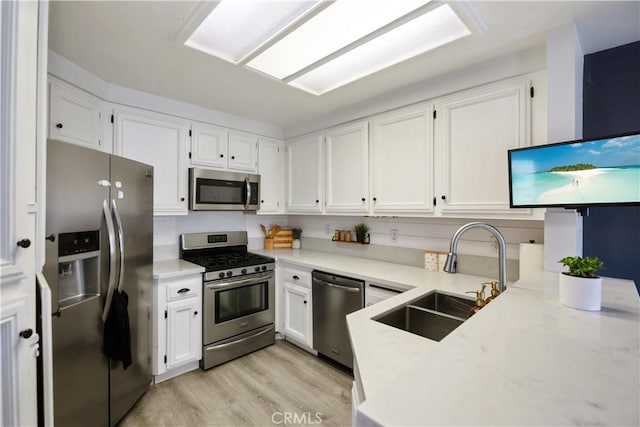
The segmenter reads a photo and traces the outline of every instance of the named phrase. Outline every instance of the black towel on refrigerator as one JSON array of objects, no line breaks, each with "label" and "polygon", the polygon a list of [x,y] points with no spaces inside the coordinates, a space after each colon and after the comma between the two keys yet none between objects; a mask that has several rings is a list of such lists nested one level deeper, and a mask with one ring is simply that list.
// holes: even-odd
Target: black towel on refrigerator
[{"label": "black towel on refrigerator", "polygon": [[111,360],[118,361],[122,361],[124,370],[130,365],[132,361],[131,352],[131,346],[130,329],[128,311],[128,296],[126,292],[115,290],[112,298],[111,305],[104,328],[104,352]]}]

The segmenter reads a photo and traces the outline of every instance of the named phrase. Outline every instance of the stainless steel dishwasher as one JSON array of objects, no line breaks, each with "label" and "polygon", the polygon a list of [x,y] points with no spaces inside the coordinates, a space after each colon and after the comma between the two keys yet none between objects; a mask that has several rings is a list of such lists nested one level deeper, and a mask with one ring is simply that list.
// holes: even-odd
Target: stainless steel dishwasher
[{"label": "stainless steel dishwasher", "polygon": [[314,270],[312,274],[313,327],[313,347],[317,352],[334,360],[348,367],[353,369],[353,357],[346,320],[346,315],[363,307],[364,303],[364,281],[354,279]]}]

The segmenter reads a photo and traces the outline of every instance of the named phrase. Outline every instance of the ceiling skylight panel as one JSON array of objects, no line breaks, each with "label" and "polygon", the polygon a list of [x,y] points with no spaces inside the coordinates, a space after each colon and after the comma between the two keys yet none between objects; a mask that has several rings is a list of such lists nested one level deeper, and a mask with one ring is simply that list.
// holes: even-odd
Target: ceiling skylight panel
[{"label": "ceiling skylight panel", "polygon": [[316,95],[322,94],[390,66],[470,34],[470,31],[449,5],[445,4],[398,27],[330,61],[288,83],[293,86]]},{"label": "ceiling skylight panel", "polygon": [[276,1],[254,0],[222,0],[213,10],[188,39],[185,45],[231,62],[236,63],[259,45],[317,4],[320,0],[280,0]]},{"label": "ceiling skylight panel", "polygon": [[430,2],[429,0],[338,0],[319,13],[256,57],[249,61],[247,65],[252,68],[280,79],[291,75],[416,9]]}]

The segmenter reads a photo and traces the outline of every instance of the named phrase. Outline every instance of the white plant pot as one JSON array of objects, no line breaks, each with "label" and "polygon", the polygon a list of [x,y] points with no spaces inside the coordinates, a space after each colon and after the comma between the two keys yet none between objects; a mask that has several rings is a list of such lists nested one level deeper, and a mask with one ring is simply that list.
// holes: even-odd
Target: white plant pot
[{"label": "white plant pot", "polygon": [[593,311],[598,311],[601,309],[602,289],[602,278],[585,278],[570,276],[560,272],[559,283],[559,300],[562,305],[582,310]]},{"label": "white plant pot", "polygon": [[299,239],[294,239],[292,242],[292,248],[295,249],[299,249],[301,246],[301,240]]}]

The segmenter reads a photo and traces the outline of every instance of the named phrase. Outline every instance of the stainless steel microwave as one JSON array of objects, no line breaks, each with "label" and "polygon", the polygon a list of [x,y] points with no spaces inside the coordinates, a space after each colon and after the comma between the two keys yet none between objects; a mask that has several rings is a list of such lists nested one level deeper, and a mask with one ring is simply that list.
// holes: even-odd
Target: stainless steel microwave
[{"label": "stainless steel microwave", "polygon": [[253,174],[211,170],[196,168],[189,168],[189,210],[195,210],[257,211],[260,207],[260,176]]}]

